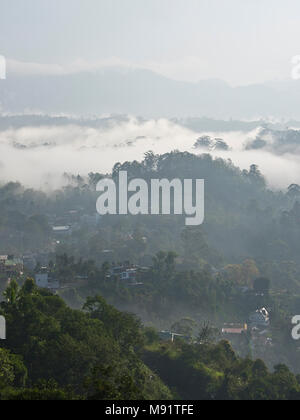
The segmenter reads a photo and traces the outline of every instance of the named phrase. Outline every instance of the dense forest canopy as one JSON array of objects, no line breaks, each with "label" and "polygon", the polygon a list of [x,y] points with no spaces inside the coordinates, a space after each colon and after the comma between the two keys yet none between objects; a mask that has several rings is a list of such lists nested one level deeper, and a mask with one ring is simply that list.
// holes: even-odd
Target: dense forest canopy
[{"label": "dense forest canopy", "polygon": [[[300,268],[298,258],[299,247],[300,187],[294,183],[285,191],[274,191],[268,188],[265,179],[258,166],[254,164],[246,171],[235,167],[232,162],[213,158],[208,153],[199,155],[175,151],[161,156],[148,151],[142,162],[116,163],[111,174],[91,173],[87,176],[64,174],[66,186],[51,192],[29,189],[18,183],[1,184],[0,193],[0,254],[31,257],[35,262],[35,266],[26,266],[22,275],[14,278],[21,287],[27,277],[34,277],[46,265],[50,274],[61,286],[57,292],[72,308],[81,309],[89,296],[101,295],[111,304],[123,311],[137,314],[146,326],[177,333],[197,338],[197,330],[206,322],[220,332],[224,325],[233,323],[243,325],[248,322],[250,314],[261,308],[267,308],[271,320],[264,346],[259,341],[254,347],[252,338],[231,342],[239,357],[262,358],[270,370],[277,364],[285,364],[298,375],[299,357],[296,341],[291,339],[291,319],[299,310]],[[146,180],[167,178],[205,179],[205,222],[202,226],[186,227],[182,216],[109,216],[100,217],[96,216],[97,182],[106,176],[117,180],[119,171],[127,171],[129,179],[142,178]],[[65,383],[56,372],[52,371],[32,372],[32,384],[39,380],[53,380],[61,386],[71,384],[74,373],[63,373]],[[134,268],[135,283],[127,283],[112,275],[114,267],[125,265]],[[11,353],[25,357],[25,366],[33,366],[33,360],[26,359],[21,344],[12,343],[8,345]],[[35,358],[48,357],[47,344],[43,351],[37,343]],[[70,233],[57,235],[54,226],[70,226]],[[27,334],[31,335],[34,325],[25,323],[22,328],[24,341]],[[63,328],[60,319],[50,321],[56,338],[58,329]],[[84,361],[81,376],[83,381],[93,363]],[[0,282],[2,291],[12,286],[3,275]],[[58,298],[49,296],[59,306],[64,305]],[[84,317],[80,312],[72,312],[75,317]],[[98,357],[86,351],[91,360]],[[85,350],[79,345],[78,352],[83,354]],[[216,343],[223,339],[218,332]],[[58,346],[58,340],[54,338],[53,346]],[[120,338],[123,333],[120,321]],[[34,296],[41,296],[36,290]]]},{"label": "dense forest canopy", "polygon": [[215,344],[211,335],[203,328],[200,333],[201,340],[190,343],[179,341],[175,343],[161,343],[155,330],[144,327],[135,316],[117,311],[101,297],[88,298],[81,311],[68,308],[62,299],[46,291],[38,290],[33,281],[28,279],[21,288],[13,281],[6,290],[0,311],[7,318],[9,334],[0,351],[0,398],[11,400],[50,400],[82,399],[95,400],[173,399],[171,398],[212,400],[219,399],[300,399],[300,379],[296,377],[283,365],[276,366],[274,372],[270,373],[262,360],[252,361],[248,358],[242,359],[235,354],[228,342],[224,341]]}]

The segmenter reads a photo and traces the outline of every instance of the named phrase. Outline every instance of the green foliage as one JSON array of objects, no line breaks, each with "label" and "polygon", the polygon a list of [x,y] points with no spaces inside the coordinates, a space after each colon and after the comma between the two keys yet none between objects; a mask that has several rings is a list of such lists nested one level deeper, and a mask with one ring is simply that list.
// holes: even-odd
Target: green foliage
[{"label": "green foliage", "polygon": [[26,384],[27,376],[27,370],[22,361],[21,357],[12,354],[7,350],[0,347],[0,390],[6,387],[14,385],[17,386],[23,386]]},{"label": "green foliage", "polygon": [[[92,398],[101,399],[109,397],[120,398],[124,393],[124,398],[132,399],[151,397],[152,392],[158,398],[171,398],[171,392],[142,364],[138,354],[142,347],[145,339],[141,323],[135,316],[117,311],[100,296],[88,299],[82,311],[69,309],[60,298],[47,291],[38,289],[30,278],[20,288],[13,282],[5,292],[6,300],[0,304],[1,312],[7,320],[7,339],[3,343],[4,348],[0,350],[0,383],[3,390],[2,399],[69,399],[80,398]],[[149,377],[156,378],[150,382]]]},{"label": "green foliage", "polygon": [[[206,217],[204,226],[186,228],[182,216],[158,217],[104,216],[99,224],[90,225],[82,221],[86,215],[94,215],[97,196],[94,186],[105,174],[91,173],[88,178],[65,174],[68,186],[49,194],[27,189],[17,182],[0,186],[0,254],[35,252],[50,255],[52,261],[49,265],[52,276],[60,281],[63,288],[59,293],[74,307],[79,308],[86,301],[83,310],[73,310],[58,296],[44,290],[38,290],[31,278],[24,282],[21,275],[14,279],[0,274],[0,290],[6,289],[0,311],[7,321],[7,339],[0,350],[0,390],[2,399],[102,399],[169,398],[173,397],[203,399],[299,399],[299,381],[285,366],[279,365],[272,374],[262,360],[240,359],[227,342],[216,343],[215,329],[202,319],[209,319],[219,327],[226,322],[244,323],[251,312],[266,306],[272,315],[270,333],[273,345],[259,357],[266,359],[269,368],[280,361],[295,367],[299,366],[299,354],[290,334],[290,319],[299,309],[300,280],[299,245],[300,223],[299,185],[292,184],[287,193],[268,191],[263,175],[254,163],[249,170],[241,171],[229,161],[214,159],[208,154],[198,155],[176,152],[160,155],[148,152],[142,162],[116,163],[111,176],[117,180],[119,170],[127,170],[130,178],[165,178],[206,179]],[[192,343],[161,344],[156,330],[144,327],[136,316],[127,312],[121,313],[114,306],[138,313],[146,322],[173,330],[190,338]],[[137,285],[129,285],[110,276],[111,265],[127,260],[146,268],[137,272]],[[61,239],[53,253],[53,245],[57,239],[51,229],[54,221],[68,223],[73,208],[79,214],[71,235]],[[211,139],[201,138],[197,144],[210,146]],[[251,354],[247,335],[245,355]],[[219,148],[227,148],[219,139],[214,139]],[[37,271],[42,267],[38,260]]]},{"label": "green foliage", "polygon": [[155,349],[148,349],[144,354],[144,359],[152,369],[157,371],[166,384],[184,399],[205,400],[288,400],[300,398],[300,387],[296,377],[283,365],[276,367],[274,373],[270,373],[262,360],[241,359],[237,357],[227,341],[222,341],[216,345],[210,344],[195,344],[191,345],[181,342],[173,344],[164,344]]}]

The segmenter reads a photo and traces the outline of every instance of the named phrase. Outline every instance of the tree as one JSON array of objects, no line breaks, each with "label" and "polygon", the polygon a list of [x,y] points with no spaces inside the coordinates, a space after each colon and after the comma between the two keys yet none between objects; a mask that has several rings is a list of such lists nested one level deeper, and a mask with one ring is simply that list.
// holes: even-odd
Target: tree
[{"label": "tree", "polygon": [[5,349],[0,348],[0,392],[4,388],[10,386],[14,386],[18,387],[25,386],[27,378],[28,373],[26,368],[22,361],[22,357],[11,354],[11,352]]},{"label": "tree", "polygon": [[7,304],[12,306],[15,305],[19,297],[20,288],[18,284],[15,280],[12,280],[7,288],[3,293],[6,303]]},{"label": "tree", "polygon": [[147,171],[147,172],[151,172],[155,170],[157,168],[157,164],[159,156],[154,154],[154,152],[153,151],[149,151],[144,154],[144,165]]},{"label": "tree", "polygon": [[206,149],[210,149],[212,147],[213,143],[213,141],[211,137],[209,136],[203,136],[199,138],[198,138],[195,144],[194,143],[194,148],[197,149],[203,148]]},{"label": "tree", "polygon": [[206,344],[214,342],[217,336],[218,332],[218,331],[216,328],[212,327],[210,323],[208,322],[204,322],[199,332],[198,337],[198,342],[201,344]]},{"label": "tree", "polygon": [[115,340],[119,343],[123,351],[128,352],[132,351],[132,349],[139,349],[144,343],[144,339],[141,322],[134,314],[120,312],[112,306],[106,303],[103,297],[99,296],[92,298],[88,298],[83,308],[88,313],[94,318],[99,320],[104,324],[108,334],[112,335]]},{"label": "tree", "polygon": [[108,366],[100,366],[95,368],[90,376],[86,379],[85,384],[88,390],[88,400],[138,400],[142,399],[142,394],[141,390],[137,385],[132,375],[125,369],[122,366],[114,365]]},{"label": "tree", "polygon": [[188,337],[192,337],[194,329],[195,329],[196,323],[193,319],[189,318],[183,318],[183,319],[173,324],[171,328],[172,332],[183,335]]},{"label": "tree", "polygon": [[300,186],[297,184],[291,184],[288,188],[288,190],[287,195],[292,198],[299,197],[300,195]]},{"label": "tree", "polygon": [[217,150],[228,151],[229,149],[229,147],[227,143],[222,139],[216,138],[215,141],[215,149]]},{"label": "tree", "polygon": [[259,187],[265,188],[264,187],[266,186],[266,182],[264,177],[259,169],[258,165],[254,164],[252,164],[248,173],[248,175],[249,179]]}]

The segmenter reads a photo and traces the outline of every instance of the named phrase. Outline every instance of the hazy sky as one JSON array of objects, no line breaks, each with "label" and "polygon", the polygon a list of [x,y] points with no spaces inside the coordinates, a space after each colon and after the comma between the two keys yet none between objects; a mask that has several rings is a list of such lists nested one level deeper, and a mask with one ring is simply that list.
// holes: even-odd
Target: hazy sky
[{"label": "hazy sky", "polygon": [[1,0],[0,9],[0,54],[15,61],[47,64],[47,67],[36,67],[36,71],[57,71],[62,68],[69,72],[76,68],[94,68],[103,64],[121,63],[129,65],[149,68],[173,78],[194,81],[207,78],[221,78],[233,84],[243,84],[278,79],[290,78],[292,57],[300,54],[300,0],[84,0]]}]

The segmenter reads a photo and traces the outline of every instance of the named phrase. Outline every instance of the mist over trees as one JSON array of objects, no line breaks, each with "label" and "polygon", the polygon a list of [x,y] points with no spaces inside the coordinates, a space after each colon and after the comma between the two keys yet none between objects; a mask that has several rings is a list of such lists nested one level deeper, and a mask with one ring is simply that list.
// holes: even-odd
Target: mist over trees
[{"label": "mist over trees", "polygon": [[[2,275],[0,283],[4,295],[0,313],[7,318],[8,340],[3,342],[0,355],[6,379],[1,382],[1,398],[54,399],[127,399],[174,398],[173,389],[182,398],[211,399],[295,399],[299,397],[299,383],[294,374],[299,374],[299,355],[296,342],[292,340],[290,319],[299,309],[299,219],[298,184],[293,184],[284,192],[268,190],[263,174],[255,163],[247,170],[241,170],[228,161],[213,158],[208,154],[197,155],[175,151],[163,155],[147,152],[143,161],[116,163],[110,176],[117,180],[119,171],[128,171],[128,179],[141,178],[146,180],[168,178],[205,179],[205,224],[197,227],[186,227],[182,216],[106,216],[95,219],[96,183],[107,174],[91,173],[87,176],[65,174],[66,186],[50,193],[25,188],[19,183],[2,184],[0,190],[0,254],[24,255],[29,251],[37,256],[37,265],[9,281]],[[247,324],[250,314],[261,308],[266,308],[270,314],[269,341],[273,345],[251,347],[251,332],[245,333],[238,343],[228,344],[220,332],[225,324]],[[57,296],[46,290],[38,289],[33,281],[25,279],[35,276],[46,263],[50,275],[62,285]],[[135,282],[130,285],[110,273],[121,264],[137,267]],[[59,223],[73,226],[69,234],[58,238],[52,228]],[[183,337],[172,343],[162,341],[158,333],[161,329]],[[178,378],[171,375],[175,368],[180,374]],[[263,391],[258,395],[257,378]],[[287,388],[279,389],[283,380]]]}]

